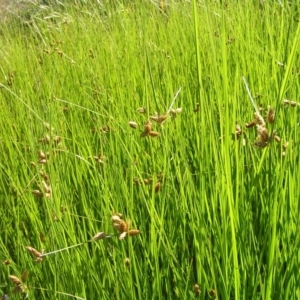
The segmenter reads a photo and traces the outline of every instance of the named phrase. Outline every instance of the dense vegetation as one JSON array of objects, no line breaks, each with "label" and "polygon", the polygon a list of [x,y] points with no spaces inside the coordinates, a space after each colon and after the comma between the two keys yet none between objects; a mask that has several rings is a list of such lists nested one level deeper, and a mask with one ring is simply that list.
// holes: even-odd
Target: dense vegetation
[{"label": "dense vegetation", "polygon": [[[166,1],[162,0],[92,1],[45,1],[41,3],[30,2],[1,23],[0,34],[0,202],[0,257],[3,263],[0,269],[0,297],[8,294],[10,299],[60,299],[186,299],[296,299],[300,297],[299,276],[300,239],[299,230],[300,169],[299,160],[299,53],[300,30],[298,1]],[[78,245],[79,246],[47,255],[53,251]]]}]

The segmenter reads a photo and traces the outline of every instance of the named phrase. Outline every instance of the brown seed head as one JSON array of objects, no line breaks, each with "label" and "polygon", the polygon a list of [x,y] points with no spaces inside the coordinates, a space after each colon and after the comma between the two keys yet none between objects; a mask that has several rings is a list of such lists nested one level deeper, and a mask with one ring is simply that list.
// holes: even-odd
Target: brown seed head
[{"label": "brown seed head", "polygon": [[271,124],[273,124],[275,119],[275,111],[272,107],[268,106],[267,117],[268,122]]},{"label": "brown seed head", "polygon": [[209,293],[211,297],[216,297],[216,291],[213,289],[211,289]]},{"label": "brown seed head", "polygon": [[38,155],[40,159],[46,159],[46,155],[41,149],[39,152],[38,150]]},{"label": "brown seed head", "polygon": [[94,240],[97,240],[106,238],[106,234],[103,232],[99,232],[94,236],[93,237],[92,239]]},{"label": "brown seed head", "polygon": [[256,119],[254,119],[250,122],[245,124],[246,128],[250,128],[255,126],[256,124]]},{"label": "brown seed head", "polygon": [[127,266],[131,265],[130,264],[130,259],[129,258],[125,258],[124,260],[124,264]]},{"label": "brown seed head", "polygon": [[35,256],[36,257],[40,257],[42,254],[34,248],[29,246],[26,247],[26,248],[28,252],[29,252]]},{"label": "brown seed head", "polygon": [[150,131],[148,134],[149,136],[154,137],[158,137],[160,134],[158,132],[154,131]]},{"label": "brown seed head", "polygon": [[257,126],[258,138],[260,142],[268,142],[270,138],[269,137],[268,131],[264,126],[258,125]]},{"label": "brown seed head", "polygon": [[146,113],[146,109],[142,107],[140,108],[138,108],[137,111],[138,112],[142,114],[145,114]]},{"label": "brown seed head", "polygon": [[10,275],[8,276],[15,285],[18,286],[22,284],[21,280],[17,277],[13,275]]},{"label": "brown seed head", "polygon": [[131,236],[139,235],[140,234],[140,230],[134,229],[132,229],[128,231],[128,235]]},{"label": "brown seed head", "polygon": [[278,143],[282,142],[281,141],[280,137],[278,135],[274,134],[274,136],[273,136],[275,141]]},{"label": "brown seed head", "polygon": [[3,263],[3,265],[10,265],[11,264],[10,260],[5,260],[1,263]]},{"label": "brown seed head", "polygon": [[157,182],[154,188],[155,193],[158,193],[160,191],[161,187],[161,183],[159,182]]},{"label": "brown seed head", "polygon": [[123,240],[125,238],[127,234],[127,232],[122,232],[119,236],[119,240]]},{"label": "brown seed head", "polygon": [[139,126],[138,125],[137,123],[133,121],[129,121],[129,123],[128,123],[130,127],[135,129]]},{"label": "brown seed head", "polygon": [[265,125],[266,125],[264,120],[260,113],[256,112],[254,114],[257,124],[263,127],[265,127]]},{"label": "brown seed head", "polygon": [[39,190],[33,190],[32,193],[35,197],[42,198],[44,196],[43,192],[42,192]]},{"label": "brown seed head", "polygon": [[150,120],[146,120],[148,121],[146,122],[144,128],[144,132],[148,134],[151,130],[152,128],[152,124]]},{"label": "brown seed head", "polygon": [[194,291],[197,296],[198,296],[202,293],[201,292],[200,288],[198,284],[194,284]]}]

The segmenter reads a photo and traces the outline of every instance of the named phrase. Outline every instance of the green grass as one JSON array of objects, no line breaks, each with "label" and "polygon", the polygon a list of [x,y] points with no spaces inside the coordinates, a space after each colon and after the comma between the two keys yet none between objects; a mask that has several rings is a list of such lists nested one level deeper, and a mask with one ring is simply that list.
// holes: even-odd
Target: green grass
[{"label": "green grass", "polygon": [[[0,259],[11,263],[0,267],[0,296],[8,293],[11,299],[22,299],[21,293],[13,293],[15,285],[8,275],[20,276],[27,269],[28,277],[25,283],[29,299],[66,299],[74,295],[81,299],[295,299],[300,298],[299,279],[299,201],[300,197],[299,134],[299,108],[282,106],[282,99],[298,101],[299,87],[299,55],[300,27],[297,1],[227,1],[167,1],[131,1],[89,1],[41,6],[31,3],[30,9],[18,13],[1,24],[0,54],[2,58],[0,68],[0,219]],[[50,252],[90,240],[97,232],[116,233],[111,220],[112,211],[122,213],[142,234],[120,240],[116,237],[95,241],[45,257],[39,264],[26,249],[27,245]],[[254,147],[258,130],[244,126],[253,119],[254,110],[242,78],[244,77],[257,106],[261,106],[263,118],[269,104],[276,110],[275,122],[267,125],[270,135],[273,129],[282,140],[279,144],[271,140],[266,148]],[[166,114],[176,93],[182,87],[172,108],[182,107],[182,113],[160,125],[152,121],[152,130],[160,132],[159,138],[140,137],[145,123],[155,112]],[[48,174],[51,197],[38,198],[31,192],[43,189],[44,174]],[[50,155],[46,165],[39,163],[39,150]],[[238,123],[244,133],[237,139],[233,139]],[[138,129],[129,128],[128,121],[138,122]],[[200,285],[201,295],[195,295],[194,284]],[[146,108],[146,115],[136,112],[141,107]],[[151,178],[150,184],[134,183]],[[162,184],[159,192],[154,191],[158,181]],[[99,155],[104,163],[99,163],[94,157]],[[216,297],[210,295],[211,288],[215,290]],[[42,141],[49,135],[50,144]],[[130,258],[129,266],[123,261]]]}]

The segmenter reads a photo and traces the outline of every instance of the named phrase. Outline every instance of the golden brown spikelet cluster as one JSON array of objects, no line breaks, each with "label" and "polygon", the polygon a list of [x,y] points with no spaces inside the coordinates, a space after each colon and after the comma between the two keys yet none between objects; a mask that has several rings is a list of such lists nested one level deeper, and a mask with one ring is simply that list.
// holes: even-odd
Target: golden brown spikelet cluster
[{"label": "golden brown spikelet cluster", "polygon": [[101,165],[103,165],[106,159],[106,157],[101,153],[99,153],[98,156],[93,156],[94,160]]},{"label": "golden brown spikelet cluster", "polygon": [[27,245],[26,250],[33,255],[36,259],[35,261],[38,262],[42,262],[43,259],[42,256],[44,252],[44,250],[43,250],[40,252],[34,248],[32,247],[28,246]]},{"label": "golden brown spikelet cluster", "polygon": [[144,130],[141,134],[141,137],[145,137],[149,136],[151,137],[155,137],[159,136],[159,133],[155,131],[152,131],[152,124],[150,120],[147,120],[144,126]]},{"label": "golden brown spikelet cluster", "polygon": [[293,100],[284,99],[282,103],[286,106],[296,107],[300,107],[300,103],[299,102],[291,101]]},{"label": "golden brown spikelet cluster", "polygon": [[[261,108],[260,110],[254,113],[254,119],[248,123],[244,124],[246,128],[251,128],[255,126],[256,126],[257,132],[257,138],[255,142],[253,144],[259,148],[263,148],[269,145],[270,142],[273,138],[276,142],[280,142],[280,137],[274,133],[271,137],[266,126],[266,122],[261,113],[263,109]],[[268,105],[268,109],[266,115],[267,122],[270,124],[273,124],[275,120],[275,109]]]},{"label": "golden brown spikelet cluster", "polygon": [[[161,172],[157,174],[156,177],[157,182],[155,183],[154,188],[155,193],[157,193],[161,190],[162,184],[164,177],[163,173]],[[153,183],[153,177],[141,179],[141,178],[136,177],[135,179],[134,177],[133,183],[136,185],[144,184],[145,185],[149,185]]]},{"label": "golden brown spikelet cluster", "polygon": [[32,194],[36,197],[41,198],[45,197],[46,198],[51,198],[52,194],[52,189],[50,184],[48,183],[49,182],[49,176],[45,174],[43,176],[48,182],[47,182],[44,180],[39,184],[39,188],[32,191]]},{"label": "golden brown spikelet cluster", "polygon": [[105,239],[106,238],[106,234],[103,232],[99,232],[91,238],[94,240]]},{"label": "golden brown spikelet cluster", "polygon": [[196,295],[196,296],[200,296],[201,292],[201,290],[198,284],[194,284],[194,291]]},{"label": "golden brown spikelet cluster", "polygon": [[127,235],[130,236],[134,236],[140,234],[140,231],[137,229],[130,229],[130,222],[129,220],[125,221],[123,219],[122,214],[117,213],[113,213],[111,218],[113,225],[113,226],[119,233],[119,238],[120,240],[124,239]]},{"label": "golden brown spikelet cluster", "polygon": [[13,293],[21,293],[25,294],[27,289],[27,287],[22,283],[25,282],[28,276],[28,272],[26,269],[21,276],[21,279],[14,275],[10,275],[8,276],[11,281],[13,282],[15,287],[14,288]]},{"label": "golden brown spikelet cluster", "polygon": [[[156,124],[160,125],[164,124],[169,117],[170,115],[172,118],[176,118],[176,116],[182,112],[182,108],[173,109],[171,108],[165,113],[160,115],[156,112],[151,116],[149,118],[144,124],[144,127],[142,132],[141,133],[140,137],[144,138],[145,137],[156,137],[161,136],[159,132],[152,129],[152,125],[151,121],[155,122]],[[138,125],[138,123],[132,120],[128,122],[128,124],[132,129],[137,129]],[[141,114],[145,114],[147,110],[143,107],[141,107],[136,110]]]}]

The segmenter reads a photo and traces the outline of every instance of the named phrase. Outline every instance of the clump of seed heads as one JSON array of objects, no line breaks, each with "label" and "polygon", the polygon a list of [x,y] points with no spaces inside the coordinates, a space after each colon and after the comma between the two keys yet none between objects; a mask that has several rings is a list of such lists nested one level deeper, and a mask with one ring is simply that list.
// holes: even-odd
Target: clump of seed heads
[{"label": "clump of seed heads", "polygon": [[118,231],[118,234],[107,234],[104,232],[99,232],[95,234],[92,238],[86,241],[60,249],[50,252],[44,253],[43,249],[41,252],[30,246],[26,247],[26,250],[30,253],[35,257],[37,262],[41,262],[42,261],[44,257],[52,255],[69,249],[78,247],[83,245],[87,243],[93,242],[99,240],[101,240],[118,236],[120,240],[124,239],[127,236],[135,236],[140,234],[140,230],[136,229],[131,229],[130,226],[130,220],[124,221],[123,218],[122,214],[118,213],[112,213],[112,215],[111,219],[113,223],[113,227]]},{"label": "clump of seed heads", "polygon": [[19,293],[26,294],[27,290],[27,288],[24,284],[28,276],[28,272],[27,270],[23,272],[21,276],[21,279],[14,275],[10,275],[8,276],[11,281],[13,282],[15,287],[14,288],[13,293]]},{"label": "clump of seed heads", "polygon": [[119,239],[121,240],[125,238],[127,236],[133,236],[141,234],[139,233],[141,232],[137,229],[130,229],[130,220],[124,221],[123,218],[122,214],[118,213],[116,215],[114,212],[111,219],[113,223],[113,227],[119,232]]}]

